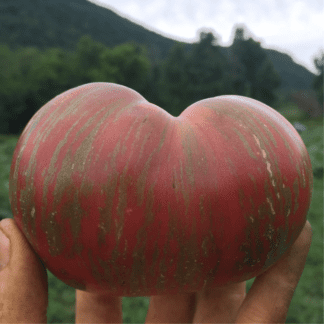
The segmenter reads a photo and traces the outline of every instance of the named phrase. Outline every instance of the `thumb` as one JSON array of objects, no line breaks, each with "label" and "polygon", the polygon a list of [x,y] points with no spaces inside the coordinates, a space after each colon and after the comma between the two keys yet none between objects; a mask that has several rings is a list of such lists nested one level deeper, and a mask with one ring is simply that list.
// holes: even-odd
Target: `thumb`
[{"label": "thumb", "polygon": [[5,219],[0,222],[0,323],[47,323],[48,290],[47,275],[46,269],[19,228],[18,228],[14,219]]}]

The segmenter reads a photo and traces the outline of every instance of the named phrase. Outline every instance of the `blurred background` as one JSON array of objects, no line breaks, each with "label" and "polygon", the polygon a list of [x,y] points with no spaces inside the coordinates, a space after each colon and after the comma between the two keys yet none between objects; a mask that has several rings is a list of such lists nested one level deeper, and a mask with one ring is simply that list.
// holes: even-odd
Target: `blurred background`
[{"label": "blurred background", "polygon": [[[247,96],[258,100],[274,108],[290,121],[299,132],[311,156],[314,178],[314,191],[308,218],[313,228],[313,241],[305,269],[292,301],[286,323],[323,323],[323,83],[324,49],[323,38],[324,5],[322,0],[245,1],[227,0],[155,0],[100,0],[0,0],[0,220],[12,216],[8,195],[10,164],[15,146],[22,131],[32,116],[45,104],[57,95],[71,88],[90,82],[112,82],[127,86],[137,91],[149,101],[161,107],[174,116],[179,116],[184,109],[194,102],[207,98],[228,94]],[[58,280],[49,272],[49,298],[48,323],[74,323],[75,291]],[[145,297],[123,298],[124,323],[144,323],[149,300]],[[254,280],[248,282],[249,289]]]}]

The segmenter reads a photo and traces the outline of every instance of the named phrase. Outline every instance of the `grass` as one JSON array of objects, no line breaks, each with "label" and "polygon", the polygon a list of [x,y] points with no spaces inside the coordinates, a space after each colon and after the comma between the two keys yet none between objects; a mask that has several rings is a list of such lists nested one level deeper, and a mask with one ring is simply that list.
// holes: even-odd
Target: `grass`
[{"label": "grass", "polygon": [[[313,240],[304,271],[293,298],[288,314],[286,323],[322,323],[323,319],[323,119],[311,120],[301,120],[302,117],[297,112],[290,109],[285,111],[279,111],[291,122],[300,121],[307,127],[307,131],[303,132],[301,136],[307,148],[311,158],[314,174],[314,191],[308,217],[313,229]],[[61,282],[48,271],[49,285],[49,296],[48,323],[74,323],[75,290]],[[18,137],[16,136],[10,136],[0,135],[0,218],[12,217],[8,196],[8,191],[9,175],[12,156]],[[144,323],[149,303],[149,298],[145,297],[123,297],[123,319],[124,323]],[[247,289],[249,290],[254,280],[253,278],[247,282]]]}]

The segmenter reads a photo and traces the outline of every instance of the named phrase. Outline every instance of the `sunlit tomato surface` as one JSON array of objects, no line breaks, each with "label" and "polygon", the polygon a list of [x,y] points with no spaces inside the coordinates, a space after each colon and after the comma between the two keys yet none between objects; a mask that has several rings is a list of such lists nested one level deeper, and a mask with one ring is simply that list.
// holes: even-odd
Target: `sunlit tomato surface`
[{"label": "sunlit tomato surface", "polygon": [[197,291],[206,286],[220,286],[247,280],[260,274],[277,261],[295,241],[305,224],[312,193],[312,167],[306,147],[294,127],[280,114],[265,104],[243,96],[228,95],[202,100],[190,106],[177,117],[150,103],[132,89],[112,83],[90,83],[69,90],[52,99],[35,114],[22,132],[14,152],[10,175],[10,200],[14,217],[19,227],[49,270],[65,283],[75,288],[88,291],[109,291],[116,296],[145,296]]}]

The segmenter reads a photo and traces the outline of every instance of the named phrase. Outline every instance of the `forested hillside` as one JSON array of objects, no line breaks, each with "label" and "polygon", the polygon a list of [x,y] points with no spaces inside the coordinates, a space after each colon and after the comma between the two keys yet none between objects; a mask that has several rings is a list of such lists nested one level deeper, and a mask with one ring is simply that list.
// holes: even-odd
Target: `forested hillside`
[{"label": "forested hillside", "polygon": [[[136,90],[149,101],[162,107],[172,115],[177,116],[189,105],[203,99],[228,94],[247,96],[263,102],[275,108],[289,100],[289,94],[299,90],[308,91],[314,87],[319,97],[323,96],[321,75],[316,76],[303,67],[295,63],[288,55],[272,50],[264,49],[259,42],[250,37],[246,37],[244,28],[237,27],[232,44],[228,47],[220,46],[217,37],[210,31],[200,31],[198,41],[192,44],[181,43],[154,33],[119,16],[112,11],[85,0],[14,0],[0,2],[0,134],[19,134],[36,111],[55,96],[71,88],[90,82],[110,82],[122,84]],[[323,59],[319,58],[318,70],[323,71]],[[307,114],[311,115],[306,105]]]},{"label": "forested hillside", "polygon": [[[35,46],[41,49],[52,47],[58,47],[68,50],[73,50],[81,36],[88,34],[95,40],[100,42],[107,46],[112,47],[131,41],[144,45],[148,48],[148,54],[151,61],[158,61],[166,58],[172,46],[179,42],[164,37],[130,21],[105,8],[96,5],[86,0],[12,0],[10,1],[1,1],[0,6],[0,43],[5,43],[14,48],[18,46]],[[274,50],[264,49],[283,81],[280,87],[286,90],[293,90],[310,89],[314,75],[304,67],[295,63],[288,55]],[[231,54],[231,48],[222,47],[223,54],[227,56]],[[191,49],[192,44],[184,44],[187,52]]]}]

